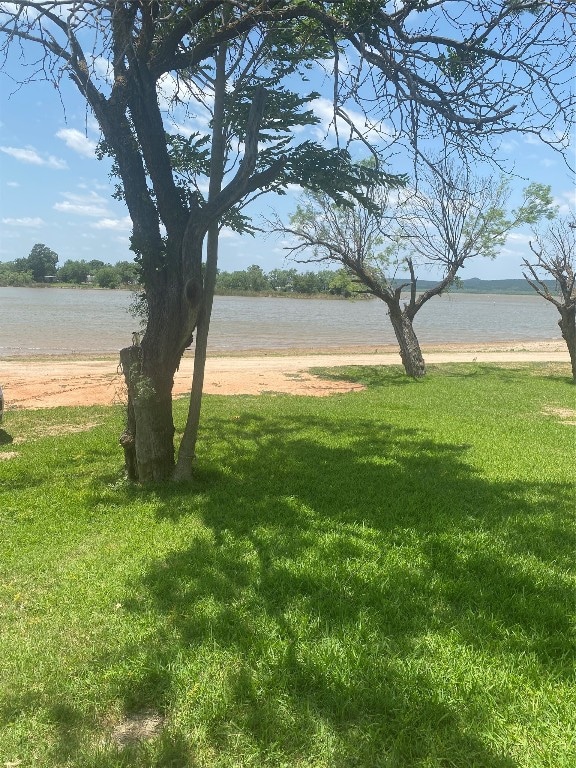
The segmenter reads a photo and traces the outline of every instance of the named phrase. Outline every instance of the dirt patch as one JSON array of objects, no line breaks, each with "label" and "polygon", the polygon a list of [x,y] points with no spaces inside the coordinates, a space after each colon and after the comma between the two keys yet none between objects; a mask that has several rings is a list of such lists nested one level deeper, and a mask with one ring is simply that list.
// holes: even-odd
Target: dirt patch
[{"label": "dirt patch", "polygon": [[0,461],[7,460],[9,460],[15,458],[19,455],[18,452],[10,451],[8,452],[0,452]]},{"label": "dirt patch", "polygon": [[13,444],[21,444],[28,441],[48,437],[52,437],[76,433],[82,433],[99,426],[100,422],[90,422],[83,424],[59,424],[47,426],[42,428],[36,423],[33,434],[22,434],[14,438]]},{"label": "dirt patch", "polygon": [[53,425],[43,430],[41,436],[59,436],[64,434],[79,433],[84,432],[99,426],[100,422],[90,422],[83,424],[67,424]]},{"label": "dirt patch", "polygon": [[[301,395],[323,396],[360,389],[360,385],[347,382],[328,381],[308,373],[311,368],[353,365],[401,365],[398,350],[378,348],[370,350],[339,350],[328,353],[286,354],[264,354],[211,357],[207,359],[204,392],[208,394],[235,395],[256,395],[267,392]],[[115,359],[24,359],[0,360],[0,378],[4,391],[7,409],[34,409],[61,406],[106,405],[125,402],[123,381]],[[424,349],[426,363],[463,362],[485,362],[506,363],[529,362],[570,362],[566,347],[554,342],[544,342],[511,344],[430,346]],[[174,378],[174,397],[190,393],[193,364],[192,353],[186,353]]]},{"label": "dirt patch", "polygon": [[576,425],[576,410],[568,408],[566,408],[547,406],[542,409],[542,413],[545,415],[557,417],[563,424]]},{"label": "dirt patch", "polygon": [[113,727],[110,737],[111,742],[121,747],[148,741],[154,739],[160,732],[164,724],[164,720],[158,713],[150,712],[141,713],[130,715]]}]

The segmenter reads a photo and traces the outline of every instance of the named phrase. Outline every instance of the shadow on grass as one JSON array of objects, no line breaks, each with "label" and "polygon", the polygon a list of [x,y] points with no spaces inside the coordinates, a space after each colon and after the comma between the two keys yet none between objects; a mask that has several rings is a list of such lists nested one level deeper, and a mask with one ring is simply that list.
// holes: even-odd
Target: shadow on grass
[{"label": "shadow on grass", "polygon": [[401,366],[356,366],[352,365],[340,367],[316,367],[308,369],[310,373],[328,380],[353,382],[358,383],[370,388],[380,387],[417,385],[419,380],[408,377]]},{"label": "shadow on grass", "polygon": [[[203,520],[185,543],[162,556],[141,553],[150,565],[121,602],[127,625],[148,630],[94,655],[93,662],[126,714],[157,711],[167,717],[165,730],[152,742],[124,746],[86,746],[86,734],[103,730],[74,704],[56,703],[45,711],[54,735],[53,765],[79,765],[97,768],[122,766],[281,765],[394,768],[398,766],[514,768],[518,758],[507,755],[507,733],[531,732],[523,716],[546,695],[537,686],[555,680],[562,684],[570,677],[574,647],[569,617],[573,607],[573,589],[562,569],[571,567],[574,549],[572,484],[489,482],[467,462],[469,446],[430,440],[425,432],[335,410],[320,418],[321,406],[294,398],[290,408],[265,413],[255,400],[245,400],[235,417],[220,418],[216,407],[204,419],[202,442],[211,458],[203,460],[193,484],[186,487],[109,487],[98,476],[85,499],[86,509],[152,499],[160,526],[184,527],[189,517]],[[48,694],[38,698],[13,700],[2,716],[12,722],[24,710],[37,711]],[[84,460],[96,465],[103,448],[82,444]],[[532,702],[515,710],[511,697],[530,698],[526,677],[536,689]],[[515,669],[515,679],[502,681],[503,669]]]},{"label": "shadow on grass", "polygon": [[[190,707],[188,728],[202,730],[203,747],[239,765],[251,754],[258,764],[280,765],[316,754],[322,742],[325,765],[352,766],[442,765],[511,768],[518,763],[492,748],[484,735],[491,730],[497,693],[484,697],[492,666],[512,657],[521,671],[527,657],[541,679],[567,678],[574,649],[569,618],[574,592],[558,565],[570,562],[574,549],[569,515],[572,486],[487,482],[466,463],[466,446],[436,443],[416,431],[368,421],[330,421],[311,416],[276,418],[246,413],[233,422],[209,418],[204,429],[226,450],[219,461],[233,470],[215,481],[216,470],[200,471],[193,489],[159,488],[159,516],[177,523],[183,515],[201,514],[207,533],[152,565],[125,605],[129,613],[158,616],[161,627],[148,646],[141,676],[118,681],[127,711]],[[123,649],[124,656],[143,652],[137,646]]]},{"label": "shadow on grass", "polygon": [[0,428],[0,445],[5,445],[12,444],[14,439],[12,435],[5,431],[4,429]]},{"label": "shadow on grass", "polygon": [[[512,385],[525,382],[527,371],[533,375],[542,376],[549,380],[573,385],[573,381],[569,373],[569,363],[564,364],[567,372],[565,376],[558,373],[558,363],[501,363],[495,364],[470,362],[472,363],[458,363],[427,364],[427,377],[433,377],[439,374],[444,378],[469,379],[488,378]],[[352,366],[324,368],[319,367],[310,369],[311,373],[330,380],[347,381],[361,384],[368,388],[392,387],[422,384],[426,379],[415,380],[407,376],[401,366]]]}]

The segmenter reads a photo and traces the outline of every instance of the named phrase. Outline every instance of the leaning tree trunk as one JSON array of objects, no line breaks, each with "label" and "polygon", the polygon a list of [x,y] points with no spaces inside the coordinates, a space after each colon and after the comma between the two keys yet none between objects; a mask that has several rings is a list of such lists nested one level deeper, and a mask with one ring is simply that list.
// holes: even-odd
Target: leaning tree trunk
[{"label": "leaning tree trunk", "polygon": [[210,322],[217,275],[217,267],[219,228],[217,223],[213,223],[208,233],[207,254],[202,305],[198,315],[193,377],[186,424],[180,445],[174,476],[175,481],[187,480],[191,478],[200,421],[200,417],[204,380]]},{"label": "leaning tree trunk", "polygon": [[[180,481],[190,479],[198,434],[203,390],[208,340],[212,308],[217,276],[219,233],[219,223],[217,219],[210,223],[207,233],[206,259],[201,306],[197,318],[197,326],[193,376],[187,421],[180,446],[173,480]],[[224,176],[225,160],[224,117],[226,90],[226,61],[228,48],[226,44],[221,44],[218,49],[216,60],[211,149],[210,176],[208,201],[212,203],[221,191]]]},{"label": "leaning tree trunk", "polygon": [[558,322],[563,337],[567,345],[570,357],[572,370],[573,382],[576,383],[576,304],[569,307],[563,306],[558,308],[562,317]]},{"label": "leaning tree trunk", "polygon": [[392,324],[400,349],[400,355],[406,374],[413,378],[421,378],[425,376],[426,372],[425,364],[419,343],[413,328],[412,320],[406,312],[389,307],[389,313]]}]

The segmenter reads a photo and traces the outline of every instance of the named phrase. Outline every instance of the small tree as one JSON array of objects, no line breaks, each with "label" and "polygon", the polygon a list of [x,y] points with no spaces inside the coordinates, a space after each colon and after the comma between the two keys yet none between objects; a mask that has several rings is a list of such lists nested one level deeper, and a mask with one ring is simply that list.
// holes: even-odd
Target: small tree
[{"label": "small tree", "polygon": [[359,292],[359,287],[358,282],[353,280],[350,274],[346,269],[342,268],[337,270],[332,273],[329,282],[329,287],[328,289],[331,294],[348,298]]},{"label": "small tree", "polygon": [[79,284],[86,282],[87,277],[89,273],[89,266],[85,260],[67,260],[58,270],[58,278],[60,282]]},{"label": "small tree", "polygon": [[271,287],[274,291],[281,292],[293,292],[294,278],[297,274],[295,269],[273,269],[268,275],[268,279]]},{"label": "small tree", "polygon": [[[534,258],[523,260],[524,276],[533,289],[542,297],[554,305],[560,314],[559,326],[570,355],[573,380],[576,384],[576,218],[573,214],[552,223],[543,234],[536,235],[535,242],[529,244]],[[556,281],[557,293],[552,293],[545,281],[547,275]]]},{"label": "small tree", "polygon": [[27,269],[32,272],[34,281],[42,283],[47,275],[56,275],[56,266],[58,262],[58,255],[52,250],[42,243],[36,243],[33,247],[27,259]]},{"label": "small tree", "polygon": [[[312,252],[306,261],[327,261],[341,264],[364,291],[382,300],[386,305],[400,349],[401,358],[407,375],[418,379],[425,375],[425,363],[413,324],[415,316],[426,302],[445,291],[455,280],[459,271],[469,259],[480,256],[493,258],[511,230],[525,223],[535,223],[543,216],[554,216],[549,187],[532,183],[525,191],[521,207],[506,213],[509,184],[504,180],[495,186],[492,181],[472,177],[466,169],[440,164],[435,172],[426,171],[421,175],[422,185],[413,193],[401,196],[394,207],[389,205],[389,190],[373,187],[367,194],[375,205],[375,210],[352,205],[336,206],[322,194],[307,194],[291,219],[291,226],[279,229],[296,237],[297,244],[290,248],[291,253]],[[423,292],[418,292],[417,266],[432,265],[441,275],[437,283]],[[397,274],[408,271],[408,279],[398,279]],[[408,289],[408,301],[403,301],[402,291]]]},{"label": "small tree", "polygon": [[111,289],[116,288],[120,285],[121,280],[115,267],[111,265],[107,265],[97,270],[94,274],[94,280],[97,285],[102,288],[107,288]]},{"label": "small tree", "polygon": [[138,283],[139,271],[138,265],[133,262],[125,261],[120,261],[113,265],[119,280],[120,284],[127,285],[135,285]]},{"label": "small tree", "polygon": [[[33,280],[31,272],[18,268],[15,262],[6,262],[4,263],[0,263],[0,286],[4,287],[9,286],[23,286],[31,284]],[[18,261],[26,261],[21,259]]]}]

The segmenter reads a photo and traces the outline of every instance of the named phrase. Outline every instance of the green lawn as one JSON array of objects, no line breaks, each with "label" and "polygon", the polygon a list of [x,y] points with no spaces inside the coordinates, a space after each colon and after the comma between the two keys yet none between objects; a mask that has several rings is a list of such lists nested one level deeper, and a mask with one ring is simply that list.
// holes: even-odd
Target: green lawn
[{"label": "green lawn", "polygon": [[[573,768],[576,764],[576,710],[574,610],[576,394],[567,365],[473,365],[433,366],[424,382],[409,381],[395,368],[363,368],[329,371],[329,375],[364,381],[365,391],[319,399],[287,396],[206,397],[196,480],[190,486],[137,488],[122,480],[119,440],[123,413],[117,408],[60,409],[7,413],[0,441],[0,479],[0,766],[110,768],[114,766],[408,768]],[[176,407],[181,427],[187,403]]]}]

